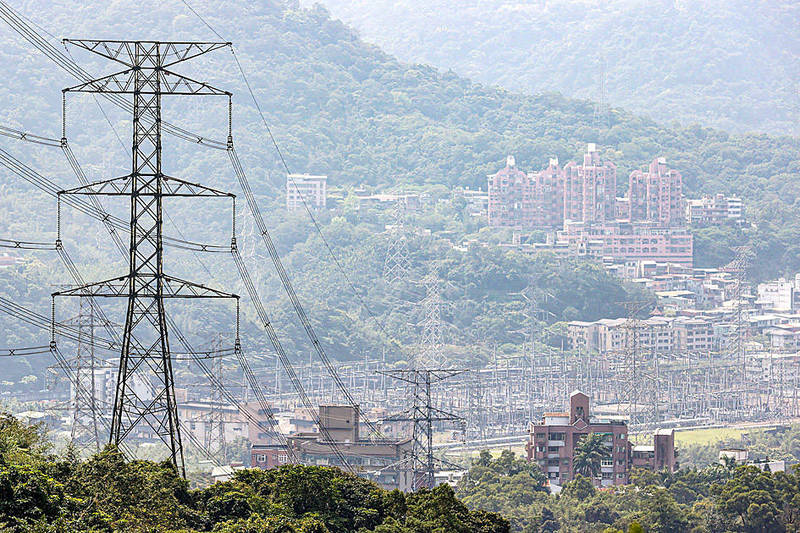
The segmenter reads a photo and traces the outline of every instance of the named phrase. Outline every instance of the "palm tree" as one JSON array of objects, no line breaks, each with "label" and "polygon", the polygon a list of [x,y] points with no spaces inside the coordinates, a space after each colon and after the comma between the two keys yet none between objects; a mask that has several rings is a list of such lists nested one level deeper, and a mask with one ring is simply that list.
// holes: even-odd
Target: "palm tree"
[{"label": "palm tree", "polygon": [[603,442],[603,436],[596,433],[591,433],[581,440],[575,448],[573,458],[573,467],[575,472],[594,479],[600,475],[601,467],[601,461],[609,455],[607,448]]}]

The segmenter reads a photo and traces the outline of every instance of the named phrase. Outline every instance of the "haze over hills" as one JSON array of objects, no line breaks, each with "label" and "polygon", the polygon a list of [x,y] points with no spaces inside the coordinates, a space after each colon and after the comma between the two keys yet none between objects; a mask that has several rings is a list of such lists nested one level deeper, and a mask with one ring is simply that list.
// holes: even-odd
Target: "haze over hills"
[{"label": "haze over hills", "polygon": [[[486,175],[497,170],[510,152],[524,169],[539,169],[554,155],[565,161],[582,153],[587,142],[599,142],[605,156],[618,163],[621,187],[630,171],[661,155],[683,173],[687,193],[720,192],[741,194],[757,227],[747,231],[712,230],[698,237],[699,264],[720,265],[731,258],[730,245],[753,241],[758,255],[753,271],[759,279],[800,269],[800,225],[796,221],[800,148],[796,139],[754,135],[737,136],[700,126],[671,128],[616,107],[610,111],[610,129],[594,127],[592,102],[553,95],[523,95],[484,85],[426,66],[404,64],[364,41],[322,9],[304,10],[293,3],[190,2],[225,39],[231,39],[291,170],[327,174],[332,185],[350,187],[361,184],[385,189],[403,187],[445,190],[453,186],[485,187]],[[621,313],[613,302],[625,299],[625,288],[596,265],[578,261],[558,264],[507,254],[500,248],[464,251],[452,245],[482,230],[455,210],[441,208],[413,222],[433,235],[412,241],[412,257],[417,279],[432,270],[455,287],[445,296],[459,307],[450,320],[483,340],[500,344],[520,341],[517,323],[527,324],[519,292],[532,280],[555,287],[563,297],[551,310],[556,320],[589,319]],[[247,171],[293,280],[336,358],[354,357],[378,350],[374,322],[363,311],[328,256],[325,248],[304,216],[287,217],[282,207],[283,172],[229,53],[222,51],[186,71],[234,93],[234,134]],[[209,40],[217,37],[180,2],[98,3],[28,0],[18,8],[55,36]],[[4,25],[0,27],[0,67],[6,76],[0,83],[0,123],[44,135],[59,136],[61,89],[75,83]],[[416,321],[380,281],[386,218],[344,210],[343,216],[319,215],[324,231],[361,294],[389,328],[394,341],[411,344],[417,336]],[[103,108],[120,137],[119,141],[91,97],[70,99],[68,134],[79,158],[93,178],[121,175],[128,166],[129,117],[107,104]],[[53,200],[0,168],[0,235],[32,239],[54,237]],[[168,173],[239,192],[225,154],[165,137]],[[121,264],[110,252],[110,242],[96,223],[72,215],[64,220],[64,237],[88,279],[101,279],[118,272]],[[46,313],[51,282],[64,273],[56,261],[36,256],[33,261],[0,273],[4,293]],[[257,255],[259,289],[294,352],[307,353],[302,332],[265,257]],[[229,212],[214,205],[199,211],[187,203],[169,208],[187,238],[223,243],[228,241]],[[166,114],[177,124],[224,140],[225,102],[204,101],[200,103],[169,102]],[[0,146],[65,187],[75,182],[59,151],[29,146],[4,138]],[[204,268],[189,253],[168,258],[177,276],[203,280],[209,267],[215,285],[243,293],[231,264],[206,258]],[[212,321],[200,309],[179,316],[179,324],[208,335],[230,319],[220,312]],[[32,344],[33,331],[8,325],[9,346]],[[74,51],[75,58],[93,72],[109,72],[109,66]],[[252,322],[245,329],[251,345],[266,346],[264,336]]]},{"label": "haze over hills", "polygon": [[[649,118],[614,105],[600,121],[594,103],[557,94],[515,92],[431,66],[405,63],[369,44],[320,6],[307,10],[291,1],[177,0],[16,0],[33,27],[19,21],[6,0],[0,0],[0,416],[0,531],[62,533],[93,531],[256,533],[584,532],[627,533],[800,531],[800,431],[800,396],[800,138],[728,131]],[[105,84],[148,109],[132,124],[128,102],[60,91],[77,83],[41,54],[75,72],[71,57]],[[92,38],[106,54],[156,49],[123,68],[90,54]],[[213,97],[197,98],[195,81],[173,84],[172,70],[220,89]],[[92,204],[73,194],[78,181],[102,181]],[[692,36],[717,23],[698,16]],[[476,2],[489,21],[496,0]],[[709,69],[714,82],[727,84],[725,72]],[[631,52],[631,69],[649,63]],[[196,41],[232,40],[235,48]],[[68,286],[74,299],[52,293]],[[679,2],[651,6],[682,10]],[[56,369],[68,379],[53,384]]]},{"label": "haze over hills", "polygon": [[336,17],[355,27],[366,41],[375,43],[404,61],[427,63],[487,83],[526,93],[557,91],[569,96],[600,101],[604,61],[608,102],[662,122],[701,123],[734,132],[753,131],[799,135],[800,103],[797,80],[800,75],[800,36],[796,30],[800,15],[800,7],[793,1],[663,0],[486,0],[467,2],[456,0],[303,0],[309,4],[319,1]]}]

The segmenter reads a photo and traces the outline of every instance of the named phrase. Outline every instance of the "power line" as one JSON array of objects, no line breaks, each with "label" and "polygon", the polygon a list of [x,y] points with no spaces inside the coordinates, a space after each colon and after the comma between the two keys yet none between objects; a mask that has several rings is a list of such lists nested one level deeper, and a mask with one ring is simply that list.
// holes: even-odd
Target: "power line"
[{"label": "power line", "polygon": [[[251,190],[242,166],[234,147],[231,134],[228,144],[228,152],[252,214],[287,294],[311,342],[337,386],[352,406],[358,407],[358,403],[353,398],[329,360],[311,325],[280,260]],[[372,318],[387,339],[391,337],[368,307],[353,283],[327,240],[303,195],[299,195],[309,216],[326,249],[361,305]],[[287,179],[291,179],[288,165],[274,137],[261,107],[232,44],[230,48],[236,64],[263,124],[287,174]],[[188,4],[187,0],[181,1],[216,35],[220,38],[218,32],[195,10]],[[365,418],[365,422],[374,434],[379,433],[373,423]]]},{"label": "power line", "polygon": [[[163,272],[163,221],[162,198],[170,196],[230,196],[201,186],[176,180],[175,188],[170,188],[161,166],[161,96],[165,94],[190,95],[231,96],[227,92],[182,76],[164,68],[222,48],[227,43],[173,43],[169,42],[70,40],[65,41],[109,60],[123,64],[131,70],[88,81],[64,91],[64,103],[68,92],[84,92],[133,96],[133,173],[122,178],[86,185],[66,193],[89,194],[107,194],[131,197],[129,274],[116,280],[108,280],[57,293],[53,297],[89,294],[104,297],[126,297],[128,302],[112,419],[110,441],[116,445],[128,438],[141,424],[145,424],[169,449],[171,463],[185,477],[184,453],[178,416],[164,302],[167,298],[239,298],[184,280],[174,280]],[[143,397],[135,388],[135,379],[153,384],[152,397]],[[66,118],[61,132],[66,131]]]}]

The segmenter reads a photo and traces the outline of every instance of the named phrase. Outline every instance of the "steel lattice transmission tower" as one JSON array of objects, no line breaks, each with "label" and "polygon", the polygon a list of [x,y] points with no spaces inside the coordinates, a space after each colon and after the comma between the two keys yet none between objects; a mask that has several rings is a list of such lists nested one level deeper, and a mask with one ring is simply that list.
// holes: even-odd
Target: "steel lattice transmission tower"
[{"label": "steel lattice transmission tower", "polygon": [[444,304],[439,286],[438,279],[433,275],[428,275],[422,280],[427,294],[421,303],[424,316],[421,324],[422,328],[420,340],[420,350],[414,358],[414,368],[419,369],[432,367],[441,363],[442,352],[441,348],[444,325],[442,318],[442,308]]},{"label": "steel lattice transmission tower", "polygon": [[[168,446],[172,463],[185,476],[183,447],[180,434],[164,302],[165,298],[234,298],[238,300],[238,296],[211,289],[203,285],[169,276],[163,272],[162,201],[168,196],[233,198],[232,194],[165,175],[162,170],[162,128],[161,105],[163,95],[214,95],[227,97],[230,114],[232,94],[170,71],[175,65],[227,46],[231,43],[86,40],[65,40],[64,42],[84,49],[124,66],[123,70],[64,90],[64,109],[67,93],[80,92],[132,96],[132,168],[130,174],[64,191],[58,194],[103,195],[129,197],[130,207],[129,271],[126,275],[57,293],[52,296],[120,297],[128,300],[109,442],[119,444],[143,423],[149,426],[150,433]],[[143,388],[134,387],[134,383],[145,383]],[[228,116],[229,140],[232,122]]]},{"label": "steel lattice transmission tower", "polygon": [[458,422],[463,425],[464,419],[457,415],[438,409],[432,405],[431,388],[432,384],[436,383],[465,372],[465,370],[441,369],[412,369],[406,370],[380,371],[380,373],[409,384],[413,387],[413,406],[402,413],[388,417],[384,421],[405,422],[413,423],[412,434],[412,450],[411,455],[408,459],[412,473],[412,489],[416,490],[423,487],[433,488],[437,463],[442,461],[434,457],[433,446],[433,433],[434,423],[446,421]]},{"label": "steel lattice transmission tower", "polygon": [[79,313],[74,322],[70,324],[78,329],[77,347],[73,367],[75,371],[74,391],[71,400],[72,419],[71,438],[72,444],[80,449],[88,449],[99,450],[100,440],[98,429],[98,411],[96,403],[97,392],[95,377],[96,363],[94,347],[94,329],[99,326],[95,322],[94,310],[87,298],[79,298]]},{"label": "steel lattice transmission tower", "polygon": [[407,277],[410,269],[406,227],[405,226],[405,198],[401,196],[394,205],[392,212],[392,224],[387,228],[389,241],[385,257],[383,273],[384,280],[390,285],[403,280]]},{"label": "steel lattice transmission tower", "polygon": [[748,403],[749,399],[747,368],[747,360],[745,340],[746,329],[744,325],[743,308],[742,300],[747,271],[750,265],[752,251],[750,247],[743,246],[734,248],[736,254],[733,260],[721,269],[732,274],[734,278],[734,284],[732,298],[735,303],[735,322],[732,342],[729,343],[728,352],[732,357],[737,368],[736,375],[737,386],[736,391],[737,408],[743,413],[745,409],[749,409]]},{"label": "steel lattice transmission tower", "polygon": [[212,385],[211,398],[211,402],[208,416],[204,426],[204,446],[209,454],[217,456],[224,463],[225,455],[225,420],[223,408],[225,404],[224,397],[221,388],[223,377],[222,338],[220,335],[215,344],[215,359],[213,365],[212,371],[216,377],[217,383],[221,386]]},{"label": "steel lattice transmission tower", "polygon": [[[657,417],[658,407],[658,386],[642,352],[641,334],[642,326],[639,314],[650,306],[650,302],[638,301],[616,302],[625,308],[627,317],[624,325],[625,335],[625,341],[623,357],[620,367],[615,370],[619,378],[617,389],[623,400],[619,407],[624,407],[624,414],[628,416],[630,425],[647,421],[647,416],[640,415],[648,401],[653,401],[653,408],[652,417]],[[653,354],[653,362],[658,355]]]}]

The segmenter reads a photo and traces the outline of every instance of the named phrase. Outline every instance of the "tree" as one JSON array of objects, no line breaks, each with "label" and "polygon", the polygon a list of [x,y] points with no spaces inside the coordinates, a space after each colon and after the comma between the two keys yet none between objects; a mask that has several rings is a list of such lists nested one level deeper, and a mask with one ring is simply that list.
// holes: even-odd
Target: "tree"
[{"label": "tree", "polygon": [[688,523],[685,513],[679,506],[669,492],[662,487],[651,487],[646,488],[643,494],[644,511],[643,516],[643,521],[647,526],[648,531],[655,533],[670,533],[678,531],[685,531]]},{"label": "tree", "polygon": [[786,531],[786,524],[782,522],[781,516],[785,502],[792,502],[793,494],[797,494],[797,474],[791,478],[774,476],[755,467],[743,466],[736,469],[732,478],[723,485],[718,484],[711,488],[716,496],[716,502],[722,514],[737,524],[740,530],[747,533],[774,532]]},{"label": "tree", "polygon": [[583,501],[592,498],[596,493],[596,489],[591,479],[579,474],[571,481],[565,484],[560,494],[564,497],[575,499],[579,501]]},{"label": "tree", "polygon": [[554,514],[548,507],[544,507],[541,514],[539,530],[540,533],[550,533],[558,531],[560,525]]},{"label": "tree", "polygon": [[602,435],[595,433],[590,433],[579,442],[575,449],[573,457],[573,467],[576,472],[593,479],[600,475],[601,467],[601,461],[609,455],[609,449],[605,446]]}]

